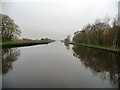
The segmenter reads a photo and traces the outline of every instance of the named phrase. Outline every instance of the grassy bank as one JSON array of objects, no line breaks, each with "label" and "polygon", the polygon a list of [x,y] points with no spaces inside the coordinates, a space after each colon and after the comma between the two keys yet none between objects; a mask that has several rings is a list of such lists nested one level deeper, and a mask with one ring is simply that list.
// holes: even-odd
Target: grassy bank
[{"label": "grassy bank", "polygon": [[43,44],[47,44],[53,42],[53,40],[46,41],[40,40],[42,41],[33,41],[19,42],[2,42],[1,41],[0,46],[2,46],[2,48],[7,48],[18,47],[29,46]]},{"label": "grassy bank", "polygon": [[93,45],[89,45],[78,43],[70,42],[70,44],[76,45],[83,46],[91,48],[97,49],[110,52],[120,54],[120,50],[111,48],[106,47],[102,46]]}]

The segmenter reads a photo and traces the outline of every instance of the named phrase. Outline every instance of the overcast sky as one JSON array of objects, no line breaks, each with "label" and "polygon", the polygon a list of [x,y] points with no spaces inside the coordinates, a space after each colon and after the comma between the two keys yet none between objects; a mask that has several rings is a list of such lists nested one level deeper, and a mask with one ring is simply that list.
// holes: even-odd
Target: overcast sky
[{"label": "overcast sky", "polygon": [[34,39],[38,38],[45,37],[56,39],[63,39],[68,35],[73,35],[74,32],[81,29],[83,26],[94,21],[98,18],[104,18],[107,16],[109,16],[111,18],[115,17],[117,15],[118,11],[118,7],[117,2],[120,0],[38,0],[10,0],[2,0],[2,12],[8,15],[15,20],[15,21],[19,26],[20,27],[22,32],[21,37],[34,38]]}]

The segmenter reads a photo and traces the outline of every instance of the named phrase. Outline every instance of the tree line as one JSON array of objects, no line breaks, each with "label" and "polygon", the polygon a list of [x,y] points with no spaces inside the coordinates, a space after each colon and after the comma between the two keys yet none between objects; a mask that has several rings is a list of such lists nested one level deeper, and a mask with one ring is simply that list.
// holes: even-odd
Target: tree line
[{"label": "tree line", "polygon": [[111,21],[108,17],[103,20],[97,19],[93,24],[89,24],[85,26],[82,30],[75,32],[73,38],[73,42],[78,43],[93,45],[105,46],[107,47],[116,48],[116,49],[120,48],[120,27],[119,22],[117,18],[114,18],[114,19],[111,24],[110,21]]}]

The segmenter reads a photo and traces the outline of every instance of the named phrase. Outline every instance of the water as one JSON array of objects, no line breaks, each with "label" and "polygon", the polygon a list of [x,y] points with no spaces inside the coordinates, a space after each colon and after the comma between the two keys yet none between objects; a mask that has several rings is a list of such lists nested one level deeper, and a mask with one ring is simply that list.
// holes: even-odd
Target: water
[{"label": "water", "polygon": [[26,47],[15,48],[9,49],[3,49],[3,88],[108,88],[119,87],[120,85],[120,81],[119,83],[120,77],[119,71],[120,63],[120,56],[91,49],[82,47],[68,46],[66,47],[63,43],[59,42],[55,42],[47,45],[41,45]]}]

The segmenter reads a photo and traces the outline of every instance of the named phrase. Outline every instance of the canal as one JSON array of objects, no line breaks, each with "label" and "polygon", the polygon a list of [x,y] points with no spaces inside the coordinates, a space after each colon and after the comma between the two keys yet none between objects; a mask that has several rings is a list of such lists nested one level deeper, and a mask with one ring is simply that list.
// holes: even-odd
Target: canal
[{"label": "canal", "polygon": [[66,46],[62,43],[59,41],[46,45],[40,45],[25,47],[6,49],[4,48],[2,51],[2,73],[2,84],[3,88],[109,88],[120,87],[120,55],[118,55],[93,49],[82,47],[74,46],[70,45]]}]

